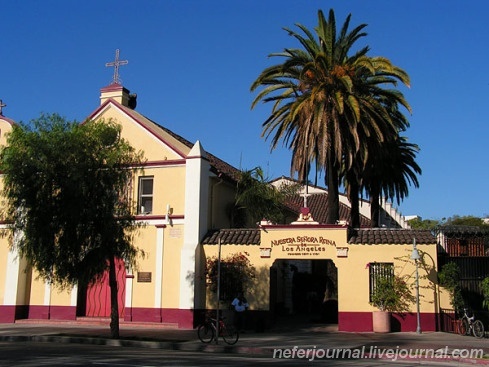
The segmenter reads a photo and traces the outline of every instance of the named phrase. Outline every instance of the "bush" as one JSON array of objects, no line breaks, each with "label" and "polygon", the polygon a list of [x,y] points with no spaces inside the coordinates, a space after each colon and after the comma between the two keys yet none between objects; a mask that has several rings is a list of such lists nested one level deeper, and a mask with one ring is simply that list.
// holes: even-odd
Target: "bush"
[{"label": "bush", "polygon": [[483,302],[482,303],[483,307],[489,310],[489,277],[485,277],[487,278],[484,278],[481,284],[481,289],[483,298]]},{"label": "bush", "polygon": [[416,297],[412,295],[411,290],[404,280],[398,276],[388,277],[390,276],[379,276],[376,280],[370,303],[382,311],[403,313],[410,310],[410,305],[416,301]]},{"label": "bush", "polygon": [[[255,278],[256,270],[251,264],[248,258],[243,253],[237,253],[221,260],[220,275],[221,275],[220,290],[220,300],[222,301],[231,302],[238,292],[246,293],[247,286],[251,280]],[[215,293],[217,293],[218,280],[218,258],[214,256],[215,257],[208,258],[206,264],[206,276],[210,290]]]},{"label": "bush", "polygon": [[455,311],[461,310],[464,306],[464,301],[462,295],[462,291],[460,285],[460,270],[457,264],[453,262],[451,262],[442,266],[442,267],[438,275],[439,281],[440,286],[447,289],[450,295],[450,303]]}]

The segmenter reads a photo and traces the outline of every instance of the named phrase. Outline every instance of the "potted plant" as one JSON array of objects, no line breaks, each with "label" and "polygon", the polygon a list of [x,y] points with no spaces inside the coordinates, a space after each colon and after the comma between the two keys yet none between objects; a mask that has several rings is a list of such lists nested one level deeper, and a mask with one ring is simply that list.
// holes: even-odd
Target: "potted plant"
[{"label": "potted plant", "polygon": [[400,276],[390,276],[383,275],[376,278],[375,285],[371,297],[370,304],[376,307],[380,311],[373,311],[373,332],[391,332],[391,313],[401,313],[409,311],[410,307],[409,306],[415,301],[415,297],[406,283]]}]

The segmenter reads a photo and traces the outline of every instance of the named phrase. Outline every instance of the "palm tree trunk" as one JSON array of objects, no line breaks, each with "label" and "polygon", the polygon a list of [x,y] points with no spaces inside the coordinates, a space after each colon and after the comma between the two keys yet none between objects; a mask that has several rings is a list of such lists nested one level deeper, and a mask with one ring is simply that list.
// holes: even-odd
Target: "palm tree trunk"
[{"label": "palm tree trunk", "polygon": [[352,228],[360,228],[360,223],[359,200],[359,186],[356,180],[354,179],[349,182],[348,196],[351,205],[350,218],[350,224]]},{"label": "palm tree trunk", "polygon": [[336,224],[339,219],[339,183],[338,172],[334,158],[332,154],[328,154],[327,170],[326,175],[328,191],[327,206],[327,215],[326,224]]},{"label": "palm tree trunk", "polygon": [[119,339],[119,323],[118,300],[118,291],[116,274],[116,270],[115,261],[114,257],[110,257],[109,262],[109,281],[110,289],[111,311],[111,320],[110,324],[111,338],[114,339]]},{"label": "palm tree trunk", "polygon": [[380,192],[379,188],[375,187],[371,187],[370,197],[371,219],[371,227],[374,228],[378,228],[379,226],[380,206],[379,199],[380,201]]}]

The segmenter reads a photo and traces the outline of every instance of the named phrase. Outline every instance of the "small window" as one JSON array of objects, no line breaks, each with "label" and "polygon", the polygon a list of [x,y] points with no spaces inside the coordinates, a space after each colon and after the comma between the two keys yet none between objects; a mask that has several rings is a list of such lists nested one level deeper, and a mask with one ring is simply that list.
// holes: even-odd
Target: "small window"
[{"label": "small window", "polygon": [[153,210],[153,177],[140,177],[139,180],[138,193],[139,191],[138,198],[138,214],[151,214]]},{"label": "small window", "polygon": [[380,263],[374,262],[369,264],[369,301],[372,301],[372,296],[376,287],[377,279],[382,278],[390,278],[394,279],[394,263]]}]

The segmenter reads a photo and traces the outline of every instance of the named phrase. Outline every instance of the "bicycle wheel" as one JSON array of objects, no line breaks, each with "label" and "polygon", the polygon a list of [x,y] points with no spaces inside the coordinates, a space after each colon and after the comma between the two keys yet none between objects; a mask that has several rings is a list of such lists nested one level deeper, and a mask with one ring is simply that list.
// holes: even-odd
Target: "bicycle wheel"
[{"label": "bicycle wheel", "polygon": [[230,345],[234,344],[238,341],[239,337],[239,333],[237,329],[234,326],[230,325],[224,325],[221,331],[221,335],[226,343]]},{"label": "bicycle wheel", "polygon": [[478,338],[480,338],[484,337],[485,333],[484,326],[481,320],[477,320],[473,323],[472,327],[472,331],[474,336]]},{"label": "bicycle wheel", "polygon": [[209,343],[214,339],[215,333],[214,335],[214,330],[211,324],[207,322],[199,326],[198,331],[198,336],[201,342],[205,343]]},{"label": "bicycle wheel", "polygon": [[467,335],[468,330],[469,330],[468,322],[465,318],[460,320],[459,319],[458,326],[458,333],[461,335]]}]

